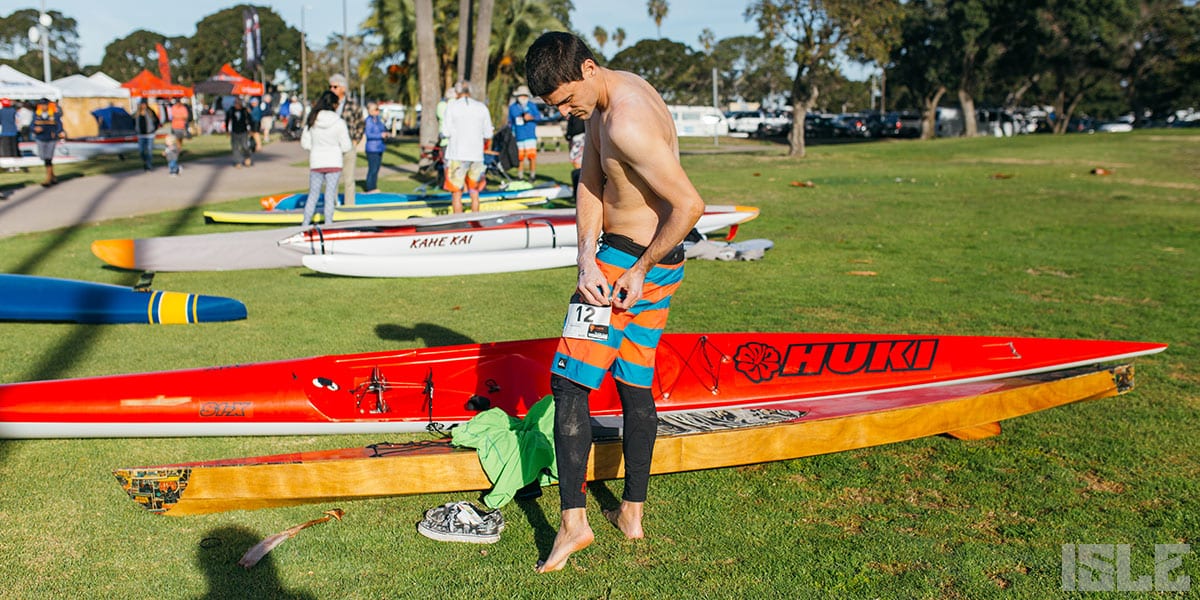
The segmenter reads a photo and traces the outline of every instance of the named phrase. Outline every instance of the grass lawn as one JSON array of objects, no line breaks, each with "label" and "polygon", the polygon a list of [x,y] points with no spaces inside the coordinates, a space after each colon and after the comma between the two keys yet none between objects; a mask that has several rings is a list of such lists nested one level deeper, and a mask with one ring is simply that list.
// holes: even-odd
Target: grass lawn
[{"label": "grass lawn", "polygon": [[[343,447],[382,441],[380,436],[0,441],[0,565],[6,598],[417,598],[760,598],[1044,598],[1061,596],[1063,544],[1130,544],[1132,578],[1154,574],[1154,544],[1193,544],[1200,525],[1200,135],[1160,130],[1120,134],[913,141],[811,146],[806,160],[789,159],[778,149],[738,152],[759,142],[692,140],[684,144],[684,165],[707,202],[759,206],[763,215],[742,227],[740,238],[770,238],[777,245],[758,263],[690,262],[668,326],[672,331],[815,331],[1068,337],[1157,341],[1172,344],[1165,353],[1137,360],[1138,389],[1121,397],[1063,407],[1007,422],[1000,436],[970,443],[941,437],[781,463],[654,477],[643,542],[627,542],[594,510],[620,496],[621,481],[594,486],[590,506],[598,540],[557,575],[535,576],[532,565],[548,552],[557,522],[558,491],[504,509],[508,526],[500,543],[484,547],[428,541],[414,527],[425,509],[465,495],[430,495],[343,503],[345,519],[301,532],[248,572],[234,564],[247,548],[268,535],[321,515],[324,505],[178,518],[151,516],[128,500],[109,473],[115,467]],[[2,324],[0,383],[214,365],[314,355],[558,335],[573,269],[468,277],[386,280],[327,277],[300,270],[159,274],[156,288],[238,297],[251,315],[243,322],[190,326]],[[67,230],[0,238],[0,270],[132,285],[137,274],[104,268],[87,249],[93,239],[234,230],[203,225],[198,214],[166,213]],[[1198,547],[1171,574],[1200,584]],[[545,165],[538,173],[568,181],[567,165]],[[258,199],[246,198],[211,207],[253,209]]]}]

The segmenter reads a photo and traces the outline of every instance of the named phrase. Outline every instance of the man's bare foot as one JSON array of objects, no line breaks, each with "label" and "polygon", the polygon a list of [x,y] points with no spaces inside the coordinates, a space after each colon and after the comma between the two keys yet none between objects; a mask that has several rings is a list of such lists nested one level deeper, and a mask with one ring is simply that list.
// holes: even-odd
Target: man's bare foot
[{"label": "man's bare foot", "polygon": [[644,503],[623,501],[618,509],[609,511],[604,511],[604,515],[610,522],[624,533],[628,539],[640,539],[644,537],[644,533],[642,525],[643,509]]},{"label": "man's bare foot", "polygon": [[584,549],[594,541],[594,534],[587,521],[585,509],[565,509],[562,513],[562,522],[549,555],[544,561],[540,561],[536,567],[537,573],[545,573],[561,570],[572,553]]}]

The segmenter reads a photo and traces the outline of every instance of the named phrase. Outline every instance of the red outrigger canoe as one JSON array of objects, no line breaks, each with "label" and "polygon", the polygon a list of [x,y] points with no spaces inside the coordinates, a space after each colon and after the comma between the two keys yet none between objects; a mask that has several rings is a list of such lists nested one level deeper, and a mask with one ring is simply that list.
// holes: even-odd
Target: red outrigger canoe
[{"label": "red outrigger canoe", "polygon": [[[297,359],[233,366],[0,385],[0,438],[212,436],[412,432],[464,422],[486,408],[498,407],[515,416],[523,416],[530,406],[549,393],[549,370],[557,339],[539,339]],[[809,400],[988,381],[1114,361],[1160,352],[1167,346],[1155,343],[1002,337],[783,333],[664,334],[657,353],[653,391],[660,414],[748,406],[763,408]],[[599,417],[620,415],[620,404],[610,379],[591,399],[592,414]]]},{"label": "red outrigger canoe", "polygon": [[[1076,368],[1016,377],[888,392],[872,392],[741,408],[661,414],[650,472],[660,474],[778,461],[880,445],[944,433],[959,439],[980,439],[999,434],[1001,421],[1074,402],[1110,397],[1127,392],[1134,386],[1134,369],[1127,364]],[[449,440],[381,443],[364,447],[308,451],[286,454],[114,469],[116,480],[133,501],[154,513],[176,516],[402,495],[489,489],[491,484],[475,451],[452,446]],[[587,480],[615,479],[624,476],[621,444],[601,417],[588,465]]]}]

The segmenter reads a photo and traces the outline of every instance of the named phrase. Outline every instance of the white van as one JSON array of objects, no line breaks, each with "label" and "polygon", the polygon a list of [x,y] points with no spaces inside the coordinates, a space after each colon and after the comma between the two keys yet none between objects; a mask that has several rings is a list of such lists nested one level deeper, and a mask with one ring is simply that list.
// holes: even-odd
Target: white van
[{"label": "white van", "polygon": [[729,134],[729,126],[724,114],[714,107],[708,106],[697,106],[669,105],[668,109],[671,114],[677,131],[677,135],[681,137],[694,136],[725,136]]}]

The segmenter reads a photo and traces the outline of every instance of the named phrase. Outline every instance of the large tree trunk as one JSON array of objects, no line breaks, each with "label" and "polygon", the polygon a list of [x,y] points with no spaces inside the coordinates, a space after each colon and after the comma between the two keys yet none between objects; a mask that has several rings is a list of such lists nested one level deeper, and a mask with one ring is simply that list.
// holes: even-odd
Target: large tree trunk
[{"label": "large tree trunk", "polygon": [[808,106],[803,103],[793,103],[793,113],[792,128],[788,135],[788,140],[789,148],[786,156],[804,158],[806,154],[804,131],[806,117]]},{"label": "large tree trunk", "polygon": [[422,148],[437,145],[439,127],[435,108],[441,96],[439,86],[438,60],[435,46],[433,22],[433,0],[415,0],[414,13],[416,23],[418,68],[420,85],[420,96],[422,111],[419,133],[419,143]]},{"label": "large tree trunk", "polygon": [[460,0],[459,5],[458,42],[456,78],[470,80],[469,74],[470,65],[468,62],[470,47],[470,26],[472,15],[472,0]]},{"label": "large tree trunk", "polygon": [[932,95],[924,98],[921,139],[925,140],[932,139],[936,136],[936,112],[941,98],[947,90],[945,86],[939,86]]},{"label": "large tree trunk", "polygon": [[471,66],[472,91],[476,99],[486,104],[488,97],[487,89],[488,81],[488,62],[495,0],[479,0],[479,6],[476,17],[476,25]]},{"label": "large tree trunk", "polygon": [[978,133],[975,104],[972,94],[961,88],[957,91],[964,124],[964,135],[967,137],[976,137]]},{"label": "large tree trunk", "polygon": [[819,96],[819,90],[816,85],[805,85],[799,73],[793,83],[793,113],[792,128],[788,136],[789,149],[787,156],[802,158],[806,157],[805,124],[807,113],[816,103]]},{"label": "large tree trunk", "polygon": [[1066,112],[1066,106],[1065,93],[1060,90],[1055,98],[1054,107],[1056,119],[1054,123],[1053,130],[1053,134],[1062,134],[1066,132],[1069,122],[1070,117]]}]

